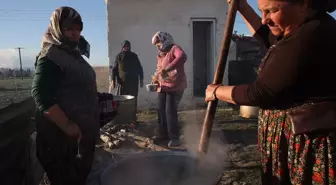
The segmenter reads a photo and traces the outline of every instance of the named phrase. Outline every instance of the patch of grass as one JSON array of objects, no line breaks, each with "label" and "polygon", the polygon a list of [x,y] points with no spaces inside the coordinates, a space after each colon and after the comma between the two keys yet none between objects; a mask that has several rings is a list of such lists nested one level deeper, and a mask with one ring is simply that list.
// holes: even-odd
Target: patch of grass
[{"label": "patch of grass", "polygon": [[220,126],[221,129],[226,130],[256,130],[257,128],[257,123],[225,123]]},{"label": "patch of grass", "polygon": [[15,89],[21,90],[30,89],[31,87],[32,82],[32,78],[25,78],[22,80],[21,78],[18,78],[14,79],[0,79],[0,91],[13,90],[17,90]]},{"label": "patch of grass", "polygon": [[153,122],[151,121],[157,120],[157,113],[156,111],[152,111],[148,110],[150,111],[143,111],[137,114],[138,120],[142,122]]},{"label": "patch of grass", "polygon": [[[179,121],[180,121],[182,125],[187,122],[191,118],[195,120],[195,118],[198,122],[202,123],[205,115],[205,110],[196,110],[192,111],[185,111],[179,112]],[[225,120],[230,120],[243,119],[239,117],[239,111],[225,108],[218,108],[216,112],[215,119],[216,120],[220,122],[220,121]],[[154,110],[149,110],[147,111],[143,111],[138,113],[138,120],[141,121],[150,121],[157,120],[157,112]]]},{"label": "patch of grass", "polygon": [[240,118],[239,114],[239,110],[229,109],[222,108],[218,108],[216,111],[215,119],[216,118],[221,118],[221,120],[224,119],[230,119],[228,120],[238,119]]}]

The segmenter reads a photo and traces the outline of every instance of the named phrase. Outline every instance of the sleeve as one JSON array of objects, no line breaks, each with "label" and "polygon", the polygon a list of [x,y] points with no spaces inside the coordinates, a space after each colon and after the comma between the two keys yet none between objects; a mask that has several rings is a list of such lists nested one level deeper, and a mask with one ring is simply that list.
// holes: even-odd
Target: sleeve
[{"label": "sleeve", "polygon": [[292,38],[290,42],[285,41],[277,46],[276,47],[273,55],[266,62],[265,66],[254,83],[243,85],[234,86],[232,93],[232,98],[234,102],[241,105],[260,106],[258,107],[266,108],[274,105],[284,99],[291,97],[293,90],[297,84],[299,75],[304,75],[304,70],[303,64],[311,58],[316,57],[314,54],[314,47],[311,41],[307,39]]},{"label": "sleeve", "polygon": [[138,55],[135,54],[136,64],[137,62],[138,73],[140,81],[143,81],[144,77],[143,70],[143,68],[139,59]]},{"label": "sleeve", "polygon": [[118,80],[119,73],[119,69],[118,65],[119,61],[118,63],[119,59],[119,53],[116,57],[114,64],[111,66],[111,79],[112,81],[116,81],[117,78]]},{"label": "sleeve", "polygon": [[160,61],[160,56],[157,56],[157,66],[156,73],[158,74],[162,68],[162,65]]},{"label": "sleeve", "polygon": [[43,112],[47,110],[52,106],[57,103],[56,94],[59,82],[60,82],[62,72],[58,65],[53,62],[49,60],[39,60],[36,64],[35,73],[32,84],[32,87],[31,94],[35,102],[38,109]]},{"label": "sleeve", "polygon": [[255,33],[253,36],[260,42],[264,45],[264,47],[268,49],[269,48],[274,44],[277,42],[277,37],[272,34],[268,26],[266,25],[262,25]]},{"label": "sleeve", "polygon": [[171,69],[175,69],[178,65],[183,64],[186,62],[187,58],[187,56],[183,50],[179,47],[175,47],[173,51],[173,54],[175,58],[168,66],[167,68],[168,70]]}]

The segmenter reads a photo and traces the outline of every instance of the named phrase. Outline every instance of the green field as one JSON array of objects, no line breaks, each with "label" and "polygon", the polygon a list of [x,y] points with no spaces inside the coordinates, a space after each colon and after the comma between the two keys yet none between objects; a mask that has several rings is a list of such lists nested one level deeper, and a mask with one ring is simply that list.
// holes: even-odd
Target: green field
[{"label": "green field", "polygon": [[[0,79],[0,91],[4,91],[23,90],[27,90],[31,88],[32,78],[24,78],[23,80],[19,77],[15,78],[17,79],[12,78],[8,79]],[[108,67],[94,67],[95,72],[96,70],[97,83],[97,87],[100,92],[107,92],[108,90]]]},{"label": "green field", "polygon": [[32,81],[32,78],[24,78],[23,80],[20,78],[15,78],[17,79],[12,78],[10,79],[0,79],[0,91],[4,91],[19,90],[26,90],[30,89]]}]

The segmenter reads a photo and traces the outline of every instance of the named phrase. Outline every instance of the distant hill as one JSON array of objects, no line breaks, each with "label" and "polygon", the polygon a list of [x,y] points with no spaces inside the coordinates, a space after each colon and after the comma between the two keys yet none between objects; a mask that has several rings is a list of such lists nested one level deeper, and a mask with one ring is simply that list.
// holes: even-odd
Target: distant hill
[{"label": "distant hill", "polygon": [[109,82],[108,83],[109,73],[109,68],[106,66],[95,66],[93,67],[96,73],[96,75],[98,91],[103,92],[108,92]]}]

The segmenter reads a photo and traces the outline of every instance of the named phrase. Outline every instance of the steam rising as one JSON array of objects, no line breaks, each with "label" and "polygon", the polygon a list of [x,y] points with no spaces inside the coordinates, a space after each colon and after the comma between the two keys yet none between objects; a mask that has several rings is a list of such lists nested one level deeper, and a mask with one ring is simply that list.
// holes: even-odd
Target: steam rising
[{"label": "steam rising", "polygon": [[106,170],[102,175],[101,185],[214,185],[215,182],[222,173],[225,163],[224,163],[227,153],[223,143],[221,142],[219,137],[214,134],[210,141],[208,152],[205,156],[201,157],[200,163],[196,164],[195,159],[201,131],[201,123],[204,119],[204,115],[200,115],[200,111],[194,111],[187,114],[186,125],[184,125],[184,131],[183,140],[187,146],[188,152],[177,151],[172,153],[166,152],[155,152],[143,153],[130,158],[120,165],[111,167],[110,170]]}]

